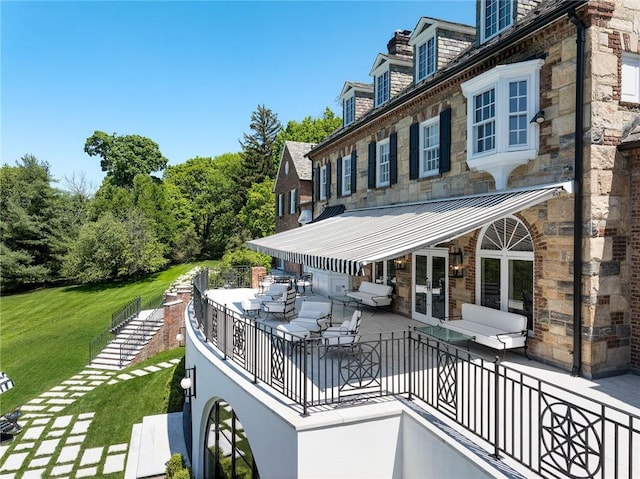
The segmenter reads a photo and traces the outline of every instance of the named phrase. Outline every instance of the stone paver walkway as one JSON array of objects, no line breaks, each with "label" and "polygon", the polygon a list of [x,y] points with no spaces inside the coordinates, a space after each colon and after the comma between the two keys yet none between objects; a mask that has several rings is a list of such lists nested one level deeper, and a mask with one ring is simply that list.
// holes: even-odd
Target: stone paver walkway
[{"label": "stone paver walkway", "polygon": [[129,371],[131,374],[91,369],[83,371],[22,406],[22,416],[19,421],[23,428],[23,432],[11,442],[0,446],[0,479],[39,479],[43,478],[64,479],[95,477],[124,471],[129,444],[106,444],[102,447],[84,447],[83,443],[93,420],[94,412],[84,413],[76,415],[64,414],[64,409],[80,397],[97,387],[108,386],[175,366],[181,359],[175,359]]}]

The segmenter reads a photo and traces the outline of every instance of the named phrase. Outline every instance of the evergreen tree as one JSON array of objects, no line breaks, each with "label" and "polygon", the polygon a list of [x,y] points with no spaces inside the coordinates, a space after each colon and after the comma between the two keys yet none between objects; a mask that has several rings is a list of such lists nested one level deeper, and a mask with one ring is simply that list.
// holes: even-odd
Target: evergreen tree
[{"label": "evergreen tree", "polygon": [[252,134],[243,134],[243,139],[240,143],[242,147],[242,156],[244,163],[245,176],[244,181],[245,190],[249,188],[252,184],[261,182],[266,178],[275,178],[276,168],[273,162],[275,144],[277,136],[282,127],[277,117],[277,115],[263,105],[258,105],[257,110],[252,113],[250,127]]}]

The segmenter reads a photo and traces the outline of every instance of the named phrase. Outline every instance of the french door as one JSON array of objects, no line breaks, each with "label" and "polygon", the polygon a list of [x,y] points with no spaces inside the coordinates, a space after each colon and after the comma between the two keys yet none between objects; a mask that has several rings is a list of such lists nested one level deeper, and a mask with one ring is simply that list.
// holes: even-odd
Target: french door
[{"label": "french door", "polygon": [[426,323],[437,324],[439,319],[445,318],[447,314],[448,298],[447,269],[448,250],[420,250],[413,254],[413,277],[412,318]]}]

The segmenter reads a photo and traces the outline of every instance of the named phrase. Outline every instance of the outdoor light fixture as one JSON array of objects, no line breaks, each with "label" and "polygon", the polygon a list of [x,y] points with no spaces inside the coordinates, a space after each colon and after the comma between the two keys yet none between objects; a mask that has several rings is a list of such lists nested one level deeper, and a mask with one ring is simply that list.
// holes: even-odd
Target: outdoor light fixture
[{"label": "outdoor light fixture", "polygon": [[183,390],[186,397],[196,397],[196,367],[195,365],[191,368],[185,368],[185,372],[186,376],[181,379],[180,385]]},{"label": "outdoor light fixture", "polygon": [[185,328],[180,326],[179,331],[176,336],[176,341],[177,341],[179,346],[184,346],[184,336]]},{"label": "outdoor light fixture", "polygon": [[456,278],[462,278],[464,274],[463,265],[463,254],[460,248],[456,251],[452,248],[449,253],[449,277]]},{"label": "outdoor light fixture", "polygon": [[394,263],[396,270],[405,270],[406,266],[406,262],[404,257],[399,257],[401,258],[396,258],[394,261]]},{"label": "outdoor light fixture", "polygon": [[534,123],[541,124],[545,121],[545,115],[544,110],[540,110],[531,120],[530,123]]}]

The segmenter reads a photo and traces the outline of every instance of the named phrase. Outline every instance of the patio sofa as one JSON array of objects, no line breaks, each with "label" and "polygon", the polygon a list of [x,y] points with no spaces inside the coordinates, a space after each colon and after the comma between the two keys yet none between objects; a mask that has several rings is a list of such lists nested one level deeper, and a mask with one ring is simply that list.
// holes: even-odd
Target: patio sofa
[{"label": "patio sofa", "polygon": [[379,307],[390,306],[392,299],[392,287],[390,286],[365,281],[361,283],[357,291],[349,291],[345,293],[347,296],[358,299],[364,304],[373,307]]},{"label": "patio sofa", "polygon": [[523,348],[528,359],[527,349],[527,320],[526,316],[468,303],[463,303],[461,310],[461,319],[441,320],[441,326],[468,336],[473,336],[475,342],[503,352],[503,357],[506,349]]}]

